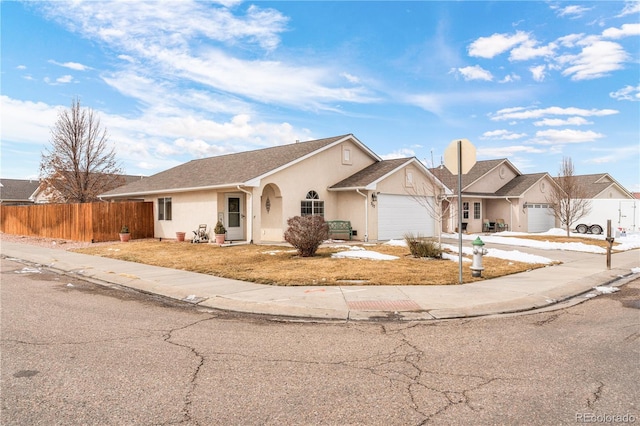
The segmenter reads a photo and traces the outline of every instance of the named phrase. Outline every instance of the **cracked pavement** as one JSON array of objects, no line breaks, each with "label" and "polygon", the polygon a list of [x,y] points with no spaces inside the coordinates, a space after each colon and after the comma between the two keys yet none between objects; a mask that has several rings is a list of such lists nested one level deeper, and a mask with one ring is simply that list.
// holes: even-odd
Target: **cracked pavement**
[{"label": "cracked pavement", "polygon": [[640,356],[640,281],[629,282],[619,293],[600,296],[579,305],[542,313],[477,319],[421,322],[281,322],[274,318],[224,313],[115,287],[104,287],[2,258],[1,316],[1,424],[6,425],[40,424],[165,425],[257,424],[338,425],[515,424],[575,424],[577,414],[640,416],[637,403],[640,398],[640,375],[637,367]]}]

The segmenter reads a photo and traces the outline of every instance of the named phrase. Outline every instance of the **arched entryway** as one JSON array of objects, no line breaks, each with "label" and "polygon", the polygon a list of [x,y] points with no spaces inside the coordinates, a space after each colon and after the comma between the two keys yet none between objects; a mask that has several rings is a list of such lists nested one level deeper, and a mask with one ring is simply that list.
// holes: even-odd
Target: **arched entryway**
[{"label": "arched entryway", "polygon": [[284,235],[283,222],[283,213],[282,198],[280,190],[278,186],[274,184],[267,184],[264,188],[261,197],[261,241],[283,241]]}]

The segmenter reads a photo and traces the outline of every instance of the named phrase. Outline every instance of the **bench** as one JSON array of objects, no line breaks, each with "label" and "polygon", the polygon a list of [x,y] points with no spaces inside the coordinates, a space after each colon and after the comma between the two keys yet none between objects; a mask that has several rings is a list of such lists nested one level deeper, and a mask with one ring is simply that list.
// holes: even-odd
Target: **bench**
[{"label": "bench", "polygon": [[353,232],[350,221],[340,220],[333,220],[325,222],[329,225],[329,237],[331,238],[335,235],[348,235],[350,240],[352,240]]}]

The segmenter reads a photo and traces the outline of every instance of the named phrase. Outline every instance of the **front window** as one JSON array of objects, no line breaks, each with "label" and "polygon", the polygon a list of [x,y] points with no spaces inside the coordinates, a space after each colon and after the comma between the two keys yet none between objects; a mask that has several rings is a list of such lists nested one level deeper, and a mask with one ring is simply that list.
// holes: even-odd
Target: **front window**
[{"label": "front window", "polygon": [[172,201],[171,197],[166,197],[164,198],[158,198],[158,220],[172,220]]},{"label": "front window", "polygon": [[324,217],[324,201],[319,200],[319,196],[317,192],[312,190],[307,193],[305,200],[301,201],[301,216],[306,216],[315,215]]},{"label": "front window", "polygon": [[469,202],[463,202],[463,219],[469,219]]},{"label": "front window", "polygon": [[479,220],[481,217],[481,206],[480,202],[475,202],[474,205],[474,219]]}]

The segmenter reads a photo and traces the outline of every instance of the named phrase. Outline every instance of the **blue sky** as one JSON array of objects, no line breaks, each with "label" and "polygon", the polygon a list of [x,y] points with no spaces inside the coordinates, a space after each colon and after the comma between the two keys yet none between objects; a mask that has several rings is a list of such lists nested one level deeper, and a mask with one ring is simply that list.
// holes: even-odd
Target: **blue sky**
[{"label": "blue sky", "polygon": [[1,176],[7,178],[37,178],[40,158],[59,110],[68,107],[75,96],[98,113],[127,174],[150,175],[192,159],[350,133],[384,158],[415,156],[429,165],[440,162],[445,149],[453,139],[468,138],[477,148],[477,159],[509,158],[523,173],[547,172],[556,176],[563,157],[572,157],[577,174],[608,172],[630,191],[640,191],[640,2],[630,2],[448,2],[357,1],[353,2],[130,1],[17,2],[1,1]]}]

